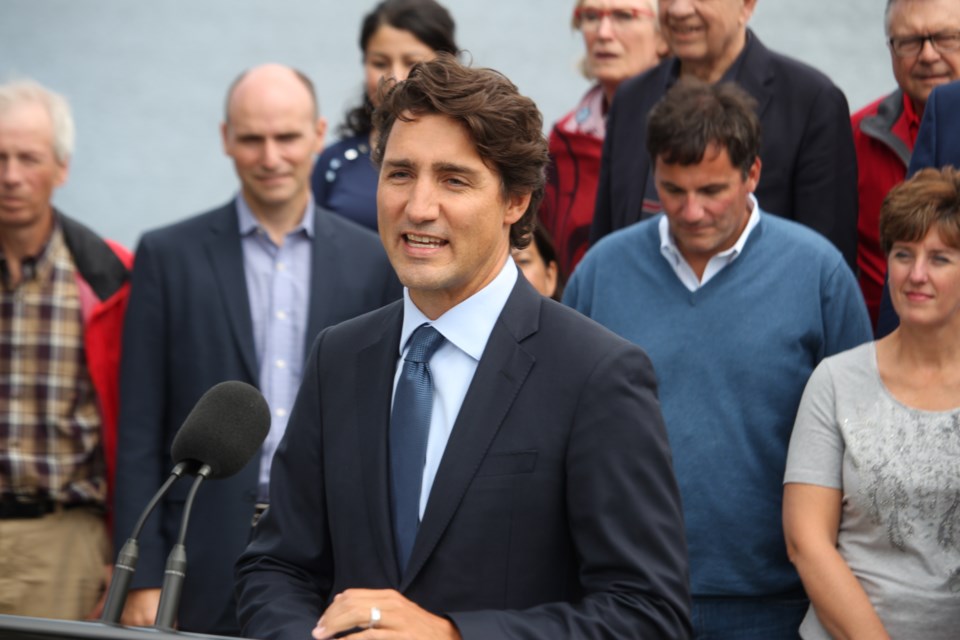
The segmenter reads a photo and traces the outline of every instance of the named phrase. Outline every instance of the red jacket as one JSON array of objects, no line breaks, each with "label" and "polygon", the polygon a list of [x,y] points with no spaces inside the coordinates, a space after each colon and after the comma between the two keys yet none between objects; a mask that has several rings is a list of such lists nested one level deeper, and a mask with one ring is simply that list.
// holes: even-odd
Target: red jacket
[{"label": "red jacket", "polygon": [[549,147],[551,159],[544,199],[539,212],[542,225],[549,232],[556,246],[561,274],[567,279],[589,246],[589,235],[593,216],[599,176],[603,139],[592,135],[565,130],[565,124],[575,117],[575,111],[565,116],[553,127],[549,139]]},{"label": "red jacket", "polygon": [[856,112],[851,118],[858,165],[858,183],[859,203],[857,261],[859,269],[859,283],[875,327],[886,274],[886,257],[881,250],[879,240],[879,216],[882,203],[888,192],[904,179],[919,128],[920,117],[914,110],[911,101],[899,89]]},{"label": "red jacket", "polygon": [[106,467],[108,488],[108,505],[112,503],[112,497],[116,465],[118,400],[119,396],[119,372],[122,326],[129,295],[132,254],[120,245],[102,239],[85,226],[63,215],[58,214],[65,241],[77,268],[84,325],[84,344],[87,368],[97,395],[102,423],[102,444]]}]

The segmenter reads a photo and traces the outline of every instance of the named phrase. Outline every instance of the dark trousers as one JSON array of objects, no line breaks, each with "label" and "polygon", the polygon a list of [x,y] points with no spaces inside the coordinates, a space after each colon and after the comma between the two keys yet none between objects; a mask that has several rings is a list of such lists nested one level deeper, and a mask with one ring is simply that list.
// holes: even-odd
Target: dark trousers
[{"label": "dark trousers", "polygon": [[809,601],[800,594],[787,596],[740,598],[716,597],[694,597],[692,616],[695,640],[799,640],[798,630],[809,606]]}]

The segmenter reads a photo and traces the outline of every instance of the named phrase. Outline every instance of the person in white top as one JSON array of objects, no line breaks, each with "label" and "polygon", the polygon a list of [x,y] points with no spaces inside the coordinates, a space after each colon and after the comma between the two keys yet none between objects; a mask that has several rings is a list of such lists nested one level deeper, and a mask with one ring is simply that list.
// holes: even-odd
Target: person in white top
[{"label": "person in white top", "polygon": [[811,376],[800,407],[790,445],[784,488],[784,525],[789,554],[813,603],[800,630],[803,638],[919,638],[941,640],[956,638],[960,624],[960,359],[960,171],[927,169],[891,190],[880,212],[880,240],[887,257],[891,299],[902,323],[886,337],[825,360]]}]

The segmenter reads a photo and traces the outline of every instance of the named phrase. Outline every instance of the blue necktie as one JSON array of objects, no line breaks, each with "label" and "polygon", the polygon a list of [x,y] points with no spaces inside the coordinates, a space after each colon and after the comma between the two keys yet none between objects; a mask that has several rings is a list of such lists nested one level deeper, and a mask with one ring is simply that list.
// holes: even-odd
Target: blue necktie
[{"label": "blue necktie", "polygon": [[395,547],[400,573],[404,573],[419,526],[419,505],[433,402],[433,384],[429,367],[429,360],[444,341],[443,336],[431,326],[423,324],[412,334],[395,393],[390,425],[389,441],[392,503]]}]

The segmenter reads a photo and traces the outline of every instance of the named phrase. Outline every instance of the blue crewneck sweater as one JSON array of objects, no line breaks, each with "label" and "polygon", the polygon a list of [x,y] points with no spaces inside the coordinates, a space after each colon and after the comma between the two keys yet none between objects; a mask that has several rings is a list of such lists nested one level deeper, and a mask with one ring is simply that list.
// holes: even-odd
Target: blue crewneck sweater
[{"label": "blue crewneck sweater", "polygon": [[692,592],[695,596],[757,596],[784,593],[800,588],[799,578],[787,559],[781,523],[782,482],[789,439],[803,389],[812,370],[823,358],[871,340],[869,319],[855,279],[838,251],[818,234],[793,222],[762,213],[738,258],[694,293],[685,288],[660,252],[659,215],[607,236],[586,254],[566,288],[564,302],[645,349],[653,362],[683,501],[690,556]]}]

